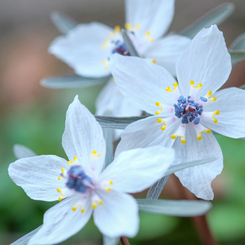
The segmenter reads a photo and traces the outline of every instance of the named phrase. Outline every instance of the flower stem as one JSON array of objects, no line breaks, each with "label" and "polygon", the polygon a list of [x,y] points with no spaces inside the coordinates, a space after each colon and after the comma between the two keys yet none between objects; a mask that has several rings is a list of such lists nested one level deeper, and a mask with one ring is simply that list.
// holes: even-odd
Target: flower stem
[{"label": "flower stem", "polygon": [[123,236],[121,237],[120,238],[121,244],[124,245],[130,245],[130,244],[127,237]]}]

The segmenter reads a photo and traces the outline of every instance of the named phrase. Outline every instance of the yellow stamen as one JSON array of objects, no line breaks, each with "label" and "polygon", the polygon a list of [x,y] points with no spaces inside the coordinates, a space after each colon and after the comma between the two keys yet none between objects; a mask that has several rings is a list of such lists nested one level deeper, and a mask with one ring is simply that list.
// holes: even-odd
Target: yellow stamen
[{"label": "yellow stamen", "polygon": [[72,211],[76,211],[78,209],[75,207],[76,206],[72,207]]},{"label": "yellow stamen", "polygon": [[159,102],[154,103],[157,105],[155,106],[160,106],[161,107],[160,111],[157,111],[156,110],[155,115],[159,115],[163,110],[163,104],[162,104]]},{"label": "yellow stamen", "polygon": [[103,201],[101,200],[99,200],[99,204],[102,205],[103,203]]},{"label": "yellow stamen", "polygon": [[62,179],[62,176],[60,176],[59,175],[58,180]]},{"label": "yellow stamen", "polygon": [[92,209],[96,209],[97,207],[97,205],[96,204],[92,204],[91,208],[92,206]]},{"label": "yellow stamen", "polygon": [[155,39],[150,37],[151,34],[150,31],[146,31],[144,37],[146,41],[150,42],[154,42],[155,40]]},{"label": "yellow stamen", "polygon": [[172,90],[170,87],[166,87],[165,90],[169,92],[173,92],[178,86],[178,84],[176,81],[173,85],[174,88]]},{"label": "yellow stamen", "polygon": [[120,26],[115,26],[114,28],[115,32],[120,32],[121,29]]},{"label": "yellow stamen", "polygon": [[195,84],[193,80],[191,80],[190,83],[192,87],[197,89],[203,86],[202,85],[200,82],[197,86],[193,85]]},{"label": "yellow stamen", "polygon": [[218,121],[215,117],[214,119],[214,115],[219,115],[220,113],[218,110],[212,113],[212,118],[214,123],[217,123]]},{"label": "yellow stamen", "polygon": [[81,212],[84,213],[85,211],[85,209],[81,209]]},{"label": "yellow stamen", "polygon": [[152,63],[156,63],[156,59],[152,59],[152,61],[151,59]]},{"label": "yellow stamen", "polygon": [[108,187],[107,189],[106,187],[106,191],[110,192],[111,190],[112,189]]},{"label": "yellow stamen", "polygon": [[61,201],[62,200],[62,196],[59,196],[58,200]]},{"label": "yellow stamen", "polygon": [[77,156],[75,156],[74,159],[74,161],[70,161],[66,162],[70,165],[73,165],[77,160]]},{"label": "yellow stamen", "polygon": [[109,70],[109,63],[107,59],[101,59],[102,64],[104,65],[104,69],[107,70]]},{"label": "yellow stamen", "polygon": [[61,170],[64,175],[65,172],[65,168],[62,168]]},{"label": "yellow stamen", "polygon": [[109,184],[112,185],[113,183],[112,179],[111,181],[110,179]]}]

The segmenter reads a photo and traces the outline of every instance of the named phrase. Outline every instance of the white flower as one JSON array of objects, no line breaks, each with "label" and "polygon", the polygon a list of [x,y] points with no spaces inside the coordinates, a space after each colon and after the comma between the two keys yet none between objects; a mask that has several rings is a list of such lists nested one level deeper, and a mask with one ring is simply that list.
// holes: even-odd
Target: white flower
[{"label": "white flower", "polygon": [[134,193],[142,191],[161,178],[170,165],[174,158],[174,150],[160,146],[156,146],[145,149],[136,149],[125,152],[121,154],[102,172],[106,153],[105,144],[101,127],[89,111],[82,105],[81,105],[77,97],[69,107],[67,113],[65,129],[62,140],[63,147],[69,159],[68,163],[66,160],[54,155],[38,156],[20,159],[10,165],[9,170],[9,174],[15,183],[23,188],[29,197],[35,200],[52,201],[58,200],[62,201],[47,211],[44,216],[44,223],[41,228],[30,240],[28,244],[55,244],[63,241],[79,231],[83,228],[93,214],[95,223],[101,232],[110,237],[115,237],[125,235],[131,237],[135,236],[138,230],[139,221],[137,204],[134,198],[124,192]]},{"label": "white flower", "polygon": [[[175,64],[180,55],[190,42],[190,39],[176,34],[171,34],[162,38],[161,36],[166,33],[172,21],[174,13],[174,0],[125,0],[126,18],[125,28],[130,32],[130,37],[141,57],[149,58],[153,62],[165,67],[175,76]],[[58,37],[50,46],[49,51],[65,62],[74,69],[77,74],[87,77],[98,77],[105,76],[110,74],[110,54],[117,53],[124,55],[130,55],[124,43],[119,26],[117,26],[113,29],[101,23],[93,22],[89,24],[80,24],[72,30],[65,36]],[[112,79],[110,79],[98,98],[96,103],[97,115],[104,115],[110,112],[112,116],[134,116],[141,115],[141,110],[129,104],[127,100],[123,97],[117,89]]]},{"label": "white flower", "polygon": [[231,59],[226,47],[223,35],[215,25],[203,30],[191,41],[191,43],[178,60],[176,67],[178,82],[162,67],[154,65],[149,61],[137,58],[114,55],[111,60],[111,70],[120,91],[133,104],[142,110],[155,115],[136,122],[128,126],[122,135],[122,139],[118,146],[116,155],[126,150],[140,147],[144,147],[161,144],[167,147],[173,147],[176,151],[175,164],[212,157],[218,157],[219,159],[211,163],[190,168],[176,173],[183,185],[191,191],[198,197],[205,199],[213,199],[213,192],[211,186],[212,181],[223,169],[223,159],[220,146],[211,132],[213,130],[228,137],[237,138],[245,136],[245,108],[244,103],[245,91],[237,88],[230,88],[218,91],[228,78],[231,71]]}]

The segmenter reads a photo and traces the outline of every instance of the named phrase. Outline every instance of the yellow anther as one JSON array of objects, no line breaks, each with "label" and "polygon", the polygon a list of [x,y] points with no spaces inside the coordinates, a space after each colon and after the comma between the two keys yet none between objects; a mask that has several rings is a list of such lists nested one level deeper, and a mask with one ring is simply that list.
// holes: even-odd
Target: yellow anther
[{"label": "yellow anther", "polygon": [[96,155],[99,157],[102,155],[100,154]]},{"label": "yellow anther", "polygon": [[216,111],[212,113],[212,118],[215,124],[216,123],[219,121],[215,118],[214,119],[214,115],[219,115],[221,113],[218,111]]},{"label": "yellow anther", "polygon": [[207,134],[211,133],[211,129],[207,129],[206,132]]},{"label": "yellow anther", "polygon": [[60,193],[62,192],[60,188],[57,188],[57,192]]},{"label": "yellow anther", "polygon": [[156,59],[152,59],[152,61],[151,59],[152,63],[156,63]]},{"label": "yellow anther", "polygon": [[78,209],[75,207],[76,206],[72,207],[72,211],[76,211]]},{"label": "yellow anther", "polygon": [[159,113],[161,112],[157,111],[156,110],[155,115],[159,115]]},{"label": "yellow anther", "polygon": [[160,106],[161,107],[160,111],[156,111],[155,114],[155,115],[159,115],[159,112],[160,114],[163,110],[163,105],[159,102],[154,103],[157,105],[155,106]]},{"label": "yellow anther", "polygon": [[151,34],[150,31],[146,31],[145,34],[145,36],[144,37],[146,41],[150,42],[154,42],[155,40],[155,39],[150,37]]},{"label": "yellow anther", "polygon": [[217,123],[219,121],[215,118],[213,119],[214,123]]},{"label": "yellow anther", "polygon": [[162,123],[162,119],[160,118],[158,118],[157,121],[158,123]]},{"label": "yellow anther", "polygon": [[165,90],[169,92],[173,92],[178,86],[178,84],[176,81],[173,85],[174,88],[172,90],[170,87],[166,87]]},{"label": "yellow anther", "polygon": [[97,154],[97,153],[94,149],[92,152],[92,158],[100,157],[101,155],[102,154]]},{"label": "yellow anther", "polygon": [[163,131],[167,128],[164,126],[162,126],[161,129]]},{"label": "yellow anther", "polygon": [[109,70],[109,63],[107,59],[101,59],[102,64],[104,65],[104,69],[107,70]]},{"label": "yellow anther", "polygon": [[92,155],[96,155],[98,153],[96,151],[92,151]]},{"label": "yellow anther", "polygon": [[74,161],[68,161],[67,163],[70,165],[74,164],[77,160],[77,156],[75,156],[74,159]]},{"label": "yellow anther", "polygon": [[107,189],[106,187],[106,191],[110,192],[111,190],[112,189],[108,187]]},{"label": "yellow anther", "polygon": [[138,30],[140,28],[140,24],[136,24],[134,27],[129,23],[125,23],[125,27],[127,30],[134,31]]},{"label": "yellow anther", "polygon": [[120,26],[115,26],[114,28],[115,32],[120,32],[121,29]]},{"label": "yellow anther", "polygon": [[155,104],[156,106],[160,106],[160,102],[156,102]]},{"label": "yellow anther", "polygon": [[187,141],[183,138],[181,138],[181,143],[185,144],[186,142]]},{"label": "yellow anther", "polygon": [[215,115],[219,115],[221,113],[218,111],[219,110],[215,111]]},{"label": "yellow anther", "polygon": [[93,204],[91,205],[92,209],[96,209],[97,207],[97,205],[95,204]]},{"label": "yellow anther", "polygon": [[217,100],[216,97],[212,97],[212,98],[207,101],[216,101]]},{"label": "yellow anther", "polygon": [[201,134],[197,136],[197,140],[201,140],[202,139],[202,135]]},{"label": "yellow anther", "polygon": [[103,44],[99,47],[102,49],[106,49],[108,46],[110,42],[108,38],[105,38]]},{"label": "yellow anther", "polygon": [[61,170],[64,175],[65,172],[65,168],[62,168]]},{"label": "yellow anther", "polygon": [[209,91],[208,94],[210,97],[212,95],[212,91]]},{"label": "yellow anther", "polygon": [[112,179],[111,181],[110,179],[109,184],[112,185],[113,183]]},{"label": "yellow anther", "polygon": [[176,135],[172,135],[171,137],[172,139],[176,139],[177,138]]},{"label": "yellow anther", "polygon": [[190,81],[191,87],[192,87],[196,89],[200,88],[201,86],[202,88],[202,84],[200,82],[197,86],[193,85],[195,84],[193,80]]},{"label": "yellow anther", "polygon": [[101,200],[99,200],[99,204],[102,205],[103,203],[103,201]]},{"label": "yellow anther", "polygon": [[60,202],[62,200],[62,196],[61,195],[58,199]]},{"label": "yellow anther", "polygon": [[85,209],[81,209],[81,212],[84,213],[85,211]]},{"label": "yellow anther", "polygon": [[58,180],[62,179],[62,176],[60,176],[59,175]]}]

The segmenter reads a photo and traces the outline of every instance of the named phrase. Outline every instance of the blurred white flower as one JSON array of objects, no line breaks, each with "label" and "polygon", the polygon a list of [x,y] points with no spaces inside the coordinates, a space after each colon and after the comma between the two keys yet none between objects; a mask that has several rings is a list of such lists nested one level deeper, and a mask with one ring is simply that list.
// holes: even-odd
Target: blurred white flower
[{"label": "blurred white flower", "polygon": [[191,42],[178,61],[176,67],[178,82],[163,68],[143,59],[113,55],[111,59],[111,70],[119,90],[129,101],[140,109],[155,115],[136,122],[128,126],[122,135],[122,139],[117,148],[116,155],[128,149],[150,146],[160,144],[167,147],[173,147],[176,151],[175,164],[218,156],[219,159],[211,163],[190,168],[175,173],[179,178],[183,185],[198,197],[205,199],[213,199],[213,192],[211,186],[212,181],[223,169],[223,158],[220,146],[211,132],[213,130],[228,137],[237,138],[245,136],[245,108],[243,104],[245,96],[245,91],[237,88],[231,88],[217,91],[227,80],[231,71],[231,60],[221,31],[214,25],[207,29],[203,29]]},{"label": "blurred white flower", "polygon": [[100,231],[105,235],[111,237],[115,237],[125,235],[131,237],[135,236],[138,230],[139,222],[137,203],[133,197],[124,192],[132,193],[139,192],[149,187],[156,181],[161,178],[172,162],[174,158],[174,150],[166,148],[162,146],[156,146],[145,149],[136,149],[125,152],[121,154],[102,172],[104,165],[106,151],[105,144],[101,127],[90,112],[82,105],[81,105],[77,97],[69,107],[66,118],[65,131],[63,135],[62,142],[63,147],[69,159],[68,163],[66,160],[54,155],[38,156],[23,158],[9,165],[9,174],[15,183],[23,188],[29,197],[36,200],[51,201],[59,200],[60,202],[45,213],[44,218],[44,223],[40,229],[30,240],[28,244],[55,244],[63,241],[76,233],[83,228],[93,214],[95,223]]},{"label": "blurred white flower", "polygon": [[[126,18],[125,28],[129,31],[129,36],[140,56],[149,59],[155,63],[165,67],[174,75],[176,74],[175,69],[175,64],[180,55],[190,42],[189,38],[175,34],[171,34],[164,37],[160,37],[166,33],[172,21],[174,13],[174,0],[125,0]],[[118,25],[113,29],[101,23],[93,22],[89,24],[81,24],[74,28],[65,36],[58,37],[50,46],[49,51],[65,62],[74,69],[77,74],[87,77],[98,77],[105,76],[110,74],[110,58],[111,54],[116,53],[126,56],[130,55],[124,42]],[[112,79],[110,79],[99,96],[96,103],[97,114],[102,115],[109,114],[120,117],[141,115],[142,111],[130,104],[121,94],[117,89]]]}]

